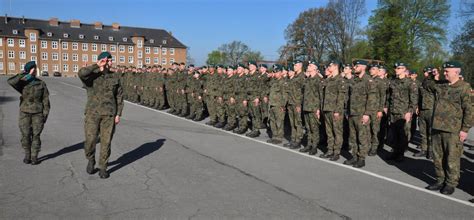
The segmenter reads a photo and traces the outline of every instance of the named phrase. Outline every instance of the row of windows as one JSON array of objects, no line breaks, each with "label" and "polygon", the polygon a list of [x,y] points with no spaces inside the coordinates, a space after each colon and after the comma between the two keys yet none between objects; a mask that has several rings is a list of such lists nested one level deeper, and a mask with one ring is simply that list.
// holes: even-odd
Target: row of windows
[{"label": "row of windows", "polygon": [[[16,66],[14,62],[9,62],[8,65],[8,70],[15,71],[16,71]],[[67,64],[63,64],[62,67],[61,71],[65,72],[69,72],[69,65]],[[54,64],[53,66],[52,64],[52,71],[56,72],[60,71],[59,66],[58,64]],[[48,64],[42,64],[41,72],[42,71],[49,71],[49,67]],[[79,71],[79,65],[72,65],[72,71],[76,73]],[[19,66],[19,70],[25,69],[24,68],[25,63],[20,63]],[[0,62],[0,71],[3,70],[4,70],[4,66],[2,62]]]},{"label": "row of windows", "polygon": [[[116,45],[111,45],[107,48],[107,44],[101,44],[101,51],[107,51],[108,49],[112,52],[116,52]],[[59,41],[51,41],[51,49],[58,49]],[[72,50],[79,50],[79,43],[74,42],[70,44]],[[7,42],[8,47],[14,47],[14,39],[8,37]],[[89,43],[81,43],[81,47],[83,51],[88,51],[89,47]],[[48,49],[48,41],[41,41],[41,49]],[[62,50],[69,50],[69,42],[62,42]],[[22,48],[26,47],[25,39],[19,39],[19,47]],[[119,45],[119,53],[124,53],[127,48],[123,45]],[[98,47],[98,44],[92,43],[91,46],[91,51],[97,51]],[[145,54],[151,54],[152,47],[145,47]],[[162,55],[166,55],[168,51],[168,48],[161,48]],[[153,47],[153,53],[158,55],[159,51],[159,47]],[[131,46],[128,46],[128,52],[133,53],[135,47]],[[170,55],[175,55],[175,48],[169,48]],[[32,43],[31,47],[36,51],[36,45]],[[138,50],[139,57],[142,51],[140,50]],[[0,46],[2,46],[2,41],[0,38]]]}]

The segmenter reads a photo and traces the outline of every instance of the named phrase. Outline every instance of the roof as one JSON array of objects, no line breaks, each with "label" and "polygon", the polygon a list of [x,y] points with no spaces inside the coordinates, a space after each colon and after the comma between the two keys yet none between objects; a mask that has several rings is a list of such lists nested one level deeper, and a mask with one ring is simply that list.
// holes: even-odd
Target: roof
[{"label": "roof", "polygon": [[[58,26],[52,26],[49,24],[49,20],[44,20],[25,18],[7,17],[8,21],[9,22],[5,23],[5,16],[0,16],[0,36],[15,37],[24,38],[24,30],[28,28],[40,30],[40,34],[39,39],[47,39],[56,40],[60,39],[64,41],[90,42],[105,43],[133,44],[131,37],[136,36],[143,36],[145,39],[144,46],[152,46],[159,47],[159,46],[175,48],[186,48],[186,46],[166,31],[162,29],[155,29],[134,27],[120,26],[119,30],[114,30],[111,25],[103,25],[101,29],[96,29],[94,24],[87,24],[81,23],[80,28],[71,27],[71,23],[59,21]],[[13,34],[13,30],[17,30],[17,34]],[[64,34],[68,34],[68,38],[64,38]],[[81,34],[85,37],[83,39],[79,38]],[[52,35],[48,37],[48,32],[52,33]],[[124,38],[128,38],[126,42],[123,41]],[[93,37],[98,36],[98,41]],[[109,40],[109,37],[113,37],[113,40]],[[166,44],[164,44],[163,40],[166,40]],[[149,41],[154,39],[154,42]]]}]

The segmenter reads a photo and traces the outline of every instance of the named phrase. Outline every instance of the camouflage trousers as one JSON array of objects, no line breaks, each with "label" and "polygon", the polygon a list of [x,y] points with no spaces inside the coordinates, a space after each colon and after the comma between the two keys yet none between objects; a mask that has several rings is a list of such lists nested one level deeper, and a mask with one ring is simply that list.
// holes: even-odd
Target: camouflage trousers
[{"label": "camouflage trousers", "polygon": [[217,122],[216,103],[214,97],[207,95],[205,97],[206,106],[209,114],[210,121],[215,122]]},{"label": "camouflage trousers", "polygon": [[184,95],[180,89],[179,93],[177,93],[177,97],[176,102],[177,110],[183,113],[188,113],[188,106],[187,95],[185,92]]},{"label": "camouflage trousers", "polygon": [[324,117],[327,139],[327,143],[328,153],[340,154],[341,149],[343,140],[343,114],[340,114],[338,119],[334,119],[334,112],[324,112]]},{"label": "camouflage trousers", "polygon": [[237,103],[236,108],[236,110],[238,118],[238,128],[243,129],[247,129],[248,127],[248,106],[244,106],[243,104],[243,100],[237,100],[236,103]]},{"label": "camouflage trousers", "polygon": [[370,115],[370,151],[375,151],[380,147],[380,143],[383,142],[381,131],[380,133],[381,119],[382,118],[377,118],[376,112],[375,114]]},{"label": "camouflage trousers", "polygon": [[167,91],[166,89],[167,101],[169,105],[172,110],[176,110],[176,103],[175,99],[176,95],[176,91],[172,90],[174,89],[169,88]]},{"label": "camouflage trousers", "polygon": [[158,91],[155,92],[153,96],[154,100],[154,103],[153,108],[158,109],[162,109],[165,105],[165,95],[163,91],[159,91],[159,88]]},{"label": "camouflage trousers", "polygon": [[225,123],[226,119],[226,104],[223,98],[222,101],[219,101],[217,97],[215,100],[215,106],[214,104],[217,120],[219,122]]},{"label": "camouflage trousers", "polygon": [[22,146],[26,153],[31,153],[32,156],[37,156],[41,148],[41,141],[40,136],[42,131],[44,127],[44,118],[42,113],[25,113],[20,111],[19,118],[19,126],[21,134],[21,142]]},{"label": "camouflage trousers", "polygon": [[303,114],[305,123],[305,127],[307,132],[307,146],[317,147],[319,145],[320,137],[319,133],[320,131],[320,122],[315,113],[315,112],[304,111]]},{"label": "camouflage trousers", "polygon": [[362,116],[349,116],[350,140],[351,146],[351,152],[352,156],[361,159],[365,159],[368,153],[370,146],[371,135],[370,134],[370,126],[371,125],[367,124],[366,125],[362,124]]},{"label": "camouflage trousers", "polygon": [[137,103],[139,101],[139,97],[137,91],[137,90],[132,87],[133,88],[129,91],[129,95],[128,96],[130,101],[135,102],[133,103]]},{"label": "camouflage trousers", "polygon": [[458,185],[460,176],[460,163],[461,157],[463,153],[463,143],[459,139],[459,133],[453,133],[445,132],[437,130],[433,130],[432,137],[432,144],[433,160],[437,181],[439,183],[445,183],[450,186],[455,187]]},{"label": "camouflage trousers", "polygon": [[99,166],[102,169],[106,169],[109,159],[111,151],[111,143],[112,139],[115,129],[115,125],[114,116],[103,116],[95,114],[86,114],[84,127],[85,133],[85,141],[84,145],[85,153],[86,158],[95,162],[95,153],[97,138],[100,134],[100,141],[101,149],[100,147]]},{"label": "camouflage trousers", "polygon": [[237,108],[236,104],[238,103],[231,103],[228,101],[227,100],[225,106],[225,110],[227,117],[227,124],[230,124],[228,125],[233,126],[237,124]]},{"label": "camouflage trousers", "polygon": [[291,141],[299,143],[302,139],[304,135],[304,133],[302,121],[302,116],[301,112],[297,112],[296,110],[296,106],[292,105],[288,105],[287,109],[290,122],[291,132]]},{"label": "camouflage trousers", "polygon": [[269,116],[270,127],[272,134],[272,138],[281,139],[285,138],[284,137],[284,124],[285,116],[286,110],[285,112],[285,107],[273,106],[270,107]]},{"label": "camouflage trousers", "polygon": [[261,110],[262,120],[263,122],[266,118],[268,122],[268,120],[270,108],[268,101],[266,102],[265,103],[262,99],[261,104]]},{"label": "camouflage trousers", "polygon": [[390,133],[392,144],[391,142],[394,152],[392,152],[396,155],[404,155],[404,153],[408,147],[409,139],[410,141],[410,128],[411,124],[406,122],[406,121],[403,116],[403,115],[396,114],[392,114],[391,116]]},{"label": "camouflage trousers", "polygon": [[202,118],[203,112],[203,103],[202,99],[199,99],[195,97],[192,97],[189,99],[190,103],[190,114],[195,116],[197,118]]},{"label": "camouflage trousers", "polygon": [[257,105],[256,106],[254,102],[250,102],[249,100],[248,104],[249,108],[249,113],[251,117],[252,126],[251,130],[254,131],[258,131],[262,126],[262,116],[261,107],[261,103],[260,103]]},{"label": "camouflage trousers", "polygon": [[421,137],[421,149],[424,151],[428,152],[432,151],[431,147],[431,120],[433,115],[433,111],[430,109],[426,110],[421,110],[420,113],[418,120],[420,133]]}]

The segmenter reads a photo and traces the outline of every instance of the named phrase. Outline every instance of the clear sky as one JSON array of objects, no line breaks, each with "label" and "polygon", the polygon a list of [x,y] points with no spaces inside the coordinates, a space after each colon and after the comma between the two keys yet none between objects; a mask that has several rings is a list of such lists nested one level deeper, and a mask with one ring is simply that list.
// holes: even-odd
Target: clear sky
[{"label": "clear sky", "polygon": [[[197,65],[204,64],[207,58],[207,54],[221,45],[238,39],[248,45],[251,49],[261,51],[266,60],[277,60],[279,47],[285,44],[284,29],[298,17],[299,13],[309,8],[325,6],[328,1],[324,0],[177,0],[92,0],[1,0],[0,13],[18,17],[24,16],[28,18],[47,19],[51,17],[57,17],[61,21],[68,21],[72,19],[79,19],[83,23],[92,23],[98,20],[109,25],[116,21],[121,25],[164,29],[172,32],[174,36],[190,48],[191,57],[195,60]],[[459,9],[461,0],[451,0],[451,15],[449,23],[451,33],[459,31],[460,27],[456,14]],[[359,20],[363,26],[367,25],[368,18],[377,5],[377,0],[366,0],[367,14]],[[448,38],[452,38],[453,34],[449,34]]]}]

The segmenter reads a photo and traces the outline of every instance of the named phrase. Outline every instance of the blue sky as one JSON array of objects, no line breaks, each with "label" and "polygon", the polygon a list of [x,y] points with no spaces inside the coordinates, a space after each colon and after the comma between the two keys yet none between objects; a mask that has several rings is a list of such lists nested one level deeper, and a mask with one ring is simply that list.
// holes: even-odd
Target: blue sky
[{"label": "blue sky", "polygon": [[[190,48],[190,53],[198,66],[205,62],[208,53],[223,44],[235,40],[239,40],[247,44],[251,49],[261,51],[266,60],[276,60],[278,56],[278,48],[285,44],[284,29],[298,17],[299,13],[309,8],[325,6],[328,1],[324,0],[192,0],[127,0],[93,0],[70,1],[66,0],[1,0],[0,13],[12,16],[23,16],[31,18],[46,19],[57,17],[63,21],[78,19],[85,23],[92,23],[96,21],[101,21],[105,24],[111,24],[117,22],[125,26],[133,26],[166,29]],[[451,0],[451,16],[449,20],[450,32],[447,37],[451,38],[460,28],[460,21],[456,15],[461,0]],[[365,26],[372,10],[376,8],[377,0],[366,0],[367,14],[359,20]]]}]

